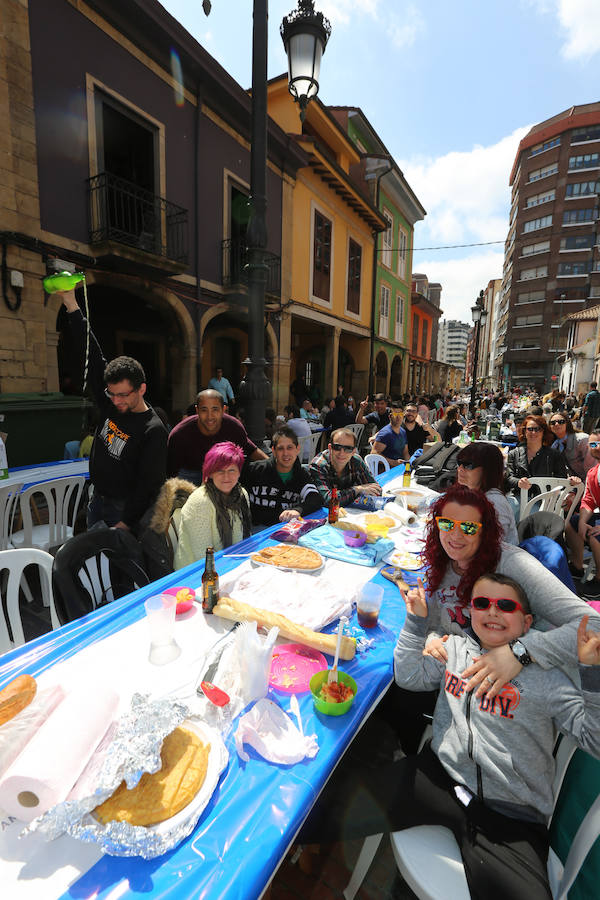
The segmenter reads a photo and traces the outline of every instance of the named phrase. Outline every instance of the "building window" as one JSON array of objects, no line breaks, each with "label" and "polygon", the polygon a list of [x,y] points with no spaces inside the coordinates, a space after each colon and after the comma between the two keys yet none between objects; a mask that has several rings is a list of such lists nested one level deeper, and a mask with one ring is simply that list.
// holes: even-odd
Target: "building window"
[{"label": "building window", "polygon": [[593,141],[600,140],[600,125],[590,125],[579,128],[573,130],[571,134],[571,143],[579,143],[587,141]]},{"label": "building window", "polygon": [[543,314],[538,314],[537,315],[521,316],[517,316],[515,320],[515,327],[521,327],[534,325],[538,325],[543,323]]},{"label": "building window", "polygon": [[389,336],[389,315],[390,299],[391,293],[389,288],[385,285],[381,285],[380,292],[379,326],[379,336],[387,339]]},{"label": "building window", "polygon": [[398,276],[404,280],[406,277],[406,269],[407,255],[408,241],[407,234],[399,227],[398,238]]},{"label": "building window", "polygon": [[534,156],[552,148],[560,145],[561,141],[560,137],[555,137],[537,145],[531,148],[530,156]]},{"label": "building window", "polygon": [[393,230],[393,220],[390,214],[387,210],[383,210],[383,215],[387,223],[387,227],[382,236],[382,254],[381,258],[382,264],[389,268],[392,266]]},{"label": "building window", "polygon": [[522,292],[517,294],[516,305],[522,305],[530,303],[543,302],[545,301],[545,290],[539,290],[537,291]]},{"label": "building window", "polygon": [[425,357],[427,354],[427,348],[428,328],[429,322],[424,318],[422,326],[421,349],[421,355]]},{"label": "building window", "polygon": [[398,344],[403,342],[404,305],[404,299],[401,293],[397,293],[396,298],[395,327],[395,340]]},{"label": "building window", "polygon": [[540,350],[539,342],[530,340],[528,341],[515,341],[511,349],[516,350]]},{"label": "building window", "polygon": [[558,266],[557,275],[560,276],[576,276],[585,275],[591,271],[592,265],[591,259],[590,261],[560,263]]},{"label": "building window", "polygon": [[556,192],[554,188],[545,192],[538,193],[527,198],[525,204],[525,208],[530,208],[548,202],[555,200]]},{"label": "building window", "polygon": [[313,265],[313,295],[325,301],[330,301],[331,252],[332,228],[332,222],[315,209],[314,220]]},{"label": "building window", "polygon": [[560,246],[560,251],[579,250],[584,250],[591,249],[594,245],[594,234],[589,234],[587,235],[572,235],[561,239]]},{"label": "building window", "polygon": [[575,156],[569,158],[569,171],[587,168],[600,167],[600,156],[597,152],[592,154],[588,154]]},{"label": "building window", "polygon": [[533,231],[542,229],[548,227],[552,225],[552,215],[542,217],[527,221],[524,224],[523,230],[525,234]]},{"label": "building window", "polygon": [[413,314],[412,319],[412,351],[413,355],[416,355],[418,351],[418,337],[419,317],[415,314]]},{"label": "building window", "polygon": [[573,197],[594,195],[600,192],[600,182],[593,180],[589,181],[579,182],[567,184],[565,196],[568,197]]},{"label": "building window", "polygon": [[347,306],[347,310],[359,316],[360,310],[360,294],[361,272],[361,259],[362,251],[361,247],[357,242],[350,238],[349,241],[348,264]]},{"label": "building window", "polygon": [[548,265],[531,268],[521,270],[520,275],[520,279],[521,281],[534,279],[537,278],[547,277],[548,273]]},{"label": "building window", "polygon": [[530,183],[558,173],[558,164],[557,162],[541,168],[529,171],[528,182]]},{"label": "building window", "polygon": [[582,209],[571,209],[564,212],[563,213],[562,225],[585,223],[586,222],[593,222],[597,216],[597,210],[592,207]]},{"label": "building window", "polygon": [[550,240],[539,242],[533,244],[522,246],[521,254],[523,257],[537,254],[547,252],[550,250]]}]

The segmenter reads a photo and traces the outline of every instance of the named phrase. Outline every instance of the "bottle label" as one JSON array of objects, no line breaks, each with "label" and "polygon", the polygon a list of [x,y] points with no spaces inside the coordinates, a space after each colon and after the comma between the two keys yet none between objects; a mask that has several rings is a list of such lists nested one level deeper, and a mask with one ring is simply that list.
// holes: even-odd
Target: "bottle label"
[{"label": "bottle label", "polygon": [[219,588],[218,583],[208,583],[203,585],[203,594],[202,607],[204,612],[212,613],[219,600]]}]

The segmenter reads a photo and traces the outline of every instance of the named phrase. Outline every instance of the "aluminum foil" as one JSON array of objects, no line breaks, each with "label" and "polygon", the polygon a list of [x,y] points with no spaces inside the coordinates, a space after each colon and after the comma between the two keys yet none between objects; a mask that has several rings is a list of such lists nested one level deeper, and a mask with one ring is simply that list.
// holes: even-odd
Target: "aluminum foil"
[{"label": "aluminum foil", "polygon": [[[132,698],[130,711],[110,728],[98,747],[66,800],[52,808],[36,819],[24,830],[23,834],[40,831],[49,841],[65,833],[87,840],[97,840],[93,827],[81,825],[85,817],[95,823],[95,828],[105,830],[103,826],[87,814],[111,795],[124,779],[130,789],[136,785],[145,772],[154,773],[162,767],[160,754],[164,738],[185,720],[188,714],[187,706],[168,697],[151,701],[147,695],[135,694]],[[119,824],[119,828],[130,827]]]}]

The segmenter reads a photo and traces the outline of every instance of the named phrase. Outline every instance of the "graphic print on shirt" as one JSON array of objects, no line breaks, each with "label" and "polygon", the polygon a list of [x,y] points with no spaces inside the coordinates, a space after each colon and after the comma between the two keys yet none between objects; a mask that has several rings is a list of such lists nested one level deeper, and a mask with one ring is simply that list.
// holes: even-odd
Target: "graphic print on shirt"
[{"label": "graphic print on shirt", "polygon": [[446,611],[452,622],[457,624],[463,629],[471,625],[470,616],[465,614],[468,613],[468,607],[463,607],[460,602],[457,596],[457,586],[452,585],[448,588],[441,588],[437,591],[440,604]]},{"label": "graphic print on shirt", "polygon": [[294,490],[281,490],[277,488],[266,485],[254,485],[250,491],[250,500],[252,504],[261,507],[275,507],[279,502],[284,509],[289,508],[297,504],[299,497],[298,492]]},{"label": "graphic print on shirt", "polygon": [[124,432],[109,418],[107,418],[100,433],[100,437],[104,444],[109,455],[116,459],[120,458],[126,446],[130,436]]},{"label": "graphic print on shirt", "polygon": [[[519,705],[521,697],[519,690],[514,684],[508,682],[494,698],[489,699],[484,695],[477,700],[479,710],[506,719],[512,719],[514,712]],[[464,690],[468,680],[446,670],[444,674],[446,692],[458,699],[465,697]]]}]

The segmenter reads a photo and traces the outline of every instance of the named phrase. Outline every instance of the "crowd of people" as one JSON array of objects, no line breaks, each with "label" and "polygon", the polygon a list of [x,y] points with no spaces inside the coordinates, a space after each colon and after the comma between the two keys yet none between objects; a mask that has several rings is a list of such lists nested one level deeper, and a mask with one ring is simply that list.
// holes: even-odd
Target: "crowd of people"
[{"label": "crowd of people", "polygon": [[[573,486],[586,482],[580,506],[565,530],[572,574],[581,579],[586,544],[600,570],[600,396],[595,383],[579,398],[554,390],[541,398],[532,391],[480,395],[474,411],[459,397],[404,396],[391,401],[381,393],[356,403],[342,392],[316,410],[301,378],[293,382],[293,399],[280,416],[268,409],[265,427],[269,439],[260,447],[247,436],[242,416],[229,414],[236,397],[221,368],[197,397],[190,413],[168,430],[147,400],[144,370],[135,360],[123,356],[107,364],[93,335],[89,333],[88,380],[101,414],[90,454],[91,497],[87,527],[109,526],[137,533],[171,478],[186,486],[173,565],[176,569],[203,559],[208,547],[224,549],[266,526],[316,512],[330,501],[334,487],[344,507],[363,495],[381,495],[381,488],[363,457],[370,451],[383,456],[391,468],[415,458],[425,445],[457,446],[456,483],[443,490],[429,511],[423,555],[427,582],[405,592],[407,618],[395,650],[395,682],[376,712],[395,727],[403,752],[385,765],[365,766],[356,741],[330,780],[299,835],[304,843],[346,839],[421,824],[443,824],[452,830],[460,846],[471,897],[551,898],[546,872],[554,745],[559,729],[572,735],[582,748],[600,757],[600,615],[534,556],[517,545],[518,498],[536,476],[558,477]],[[84,345],[87,327],[72,292],[64,295],[70,329]],[[300,441],[320,429],[324,448],[302,465]],[[421,712],[433,712],[433,740],[417,753],[423,722]],[[507,455],[495,441],[475,439],[494,422]],[[600,579],[594,578],[581,592],[587,598],[600,596]],[[373,749],[372,716],[360,735]],[[365,427],[366,440],[357,447],[357,425]]]}]

